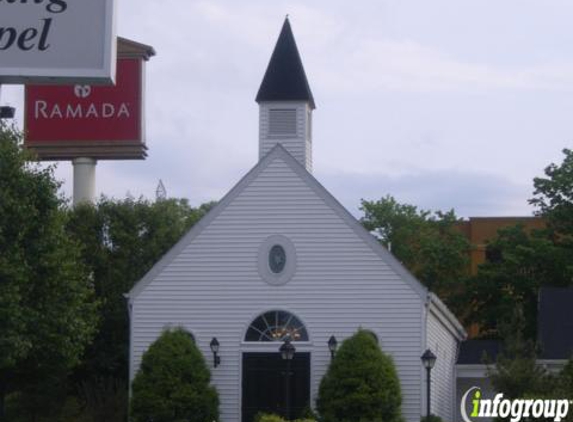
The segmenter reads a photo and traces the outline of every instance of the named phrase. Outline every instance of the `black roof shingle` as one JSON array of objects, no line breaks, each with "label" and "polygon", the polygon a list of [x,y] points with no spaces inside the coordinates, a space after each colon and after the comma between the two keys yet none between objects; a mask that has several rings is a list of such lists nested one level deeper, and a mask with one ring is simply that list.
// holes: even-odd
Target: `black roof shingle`
[{"label": "black roof shingle", "polygon": [[308,82],[288,18],[286,18],[261,84],[256,99],[257,102],[271,101],[308,101],[313,109],[315,108],[315,102],[311,91]]}]

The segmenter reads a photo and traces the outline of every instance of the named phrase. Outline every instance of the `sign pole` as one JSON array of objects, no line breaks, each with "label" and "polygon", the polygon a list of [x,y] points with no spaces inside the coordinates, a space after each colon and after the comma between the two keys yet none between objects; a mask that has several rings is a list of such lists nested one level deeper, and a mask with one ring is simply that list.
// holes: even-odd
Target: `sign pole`
[{"label": "sign pole", "polygon": [[97,160],[90,158],[85,158],[76,158],[72,160],[73,168],[73,205],[76,206],[82,203],[94,203],[95,199],[95,179]]}]

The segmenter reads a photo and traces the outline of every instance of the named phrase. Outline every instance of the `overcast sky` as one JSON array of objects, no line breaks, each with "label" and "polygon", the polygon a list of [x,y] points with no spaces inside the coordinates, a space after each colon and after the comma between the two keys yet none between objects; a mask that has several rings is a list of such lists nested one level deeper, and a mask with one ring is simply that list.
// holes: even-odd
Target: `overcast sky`
[{"label": "overcast sky", "polygon": [[[147,65],[147,142],[150,154],[146,161],[98,162],[96,192],[121,199],[128,193],[153,199],[158,180],[162,179],[170,197],[187,197],[193,205],[220,198],[258,161],[258,107],[254,99],[286,14],[290,19],[317,107],[314,113],[314,176],[357,216],[360,199],[377,199],[390,193],[400,201],[431,209],[455,209],[459,216],[529,215],[532,211],[526,200],[531,197],[532,181],[550,162],[561,162],[563,147],[571,147],[573,136],[573,1],[486,0],[472,1],[447,0],[271,1],[231,0],[118,0],[118,35],[154,46],[158,54]],[[6,85],[0,102],[17,106],[21,123],[22,88]],[[64,194],[72,195],[72,169],[69,163],[58,164],[57,177],[64,181]]]}]

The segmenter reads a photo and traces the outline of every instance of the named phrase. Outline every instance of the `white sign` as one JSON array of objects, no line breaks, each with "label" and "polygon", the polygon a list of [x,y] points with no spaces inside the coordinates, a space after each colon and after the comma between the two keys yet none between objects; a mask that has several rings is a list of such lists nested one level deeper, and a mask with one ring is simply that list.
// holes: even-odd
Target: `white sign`
[{"label": "white sign", "polygon": [[63,83],[113,83],[115,76],[116,52],[115,17],[115,0],[0,0],[0,83],[36,83],[40,82]]}]

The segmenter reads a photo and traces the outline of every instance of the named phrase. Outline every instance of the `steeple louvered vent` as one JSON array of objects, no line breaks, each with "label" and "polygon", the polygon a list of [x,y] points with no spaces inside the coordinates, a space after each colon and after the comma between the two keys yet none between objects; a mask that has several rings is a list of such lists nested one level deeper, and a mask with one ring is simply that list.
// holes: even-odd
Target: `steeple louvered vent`
[{"label": "steeple louvered vent", "polygon": [[295,109],[274,108],[269,110],[269,134],[271,137],[282,138],[297,137],[297,110]]}]

